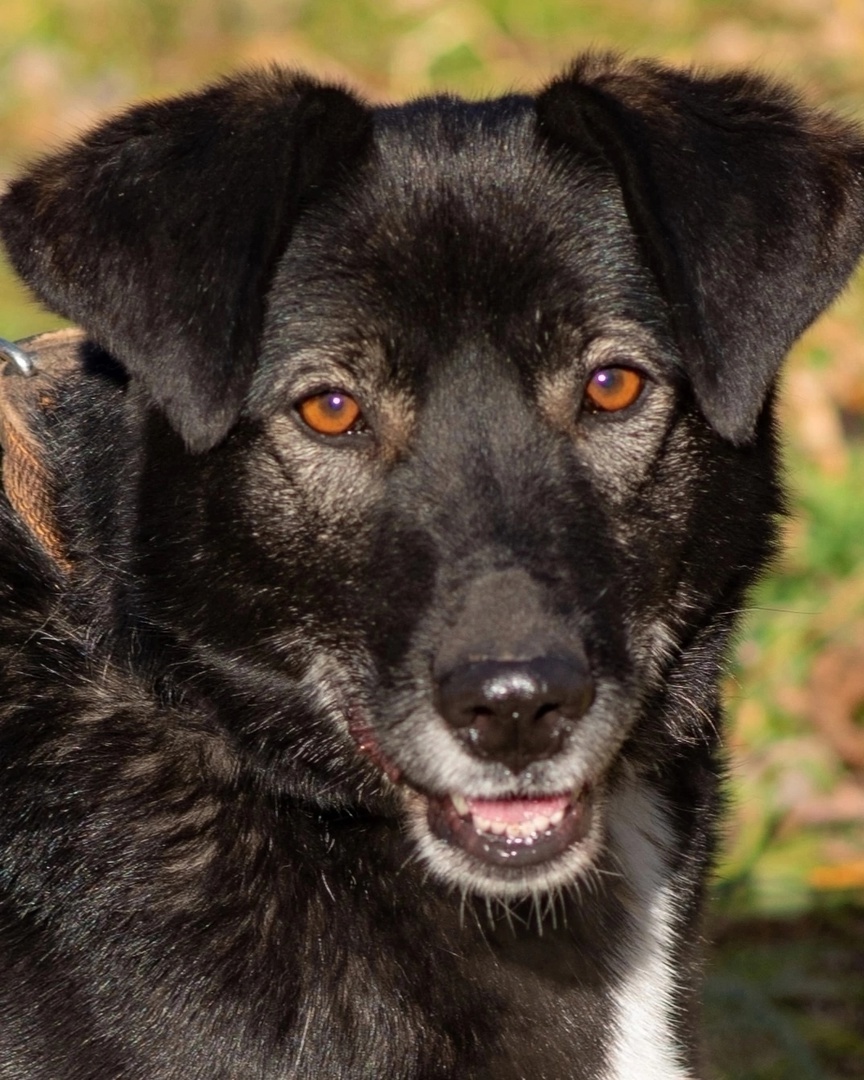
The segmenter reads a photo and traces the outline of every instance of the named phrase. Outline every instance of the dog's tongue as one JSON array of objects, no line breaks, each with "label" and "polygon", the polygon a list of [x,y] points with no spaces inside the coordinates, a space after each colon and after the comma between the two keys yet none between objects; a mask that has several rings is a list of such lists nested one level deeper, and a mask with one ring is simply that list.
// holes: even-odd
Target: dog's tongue
[{"label": "dog's tongue", "polygon": [[547,798],[514,799],[500,800],[487,800],[475,798],[466,798],[470,813],[490,821],[510,825],[518,825],[542,817],[548,818],[557,812],[566,810],[571,800],[569,796],[556,796]]}]

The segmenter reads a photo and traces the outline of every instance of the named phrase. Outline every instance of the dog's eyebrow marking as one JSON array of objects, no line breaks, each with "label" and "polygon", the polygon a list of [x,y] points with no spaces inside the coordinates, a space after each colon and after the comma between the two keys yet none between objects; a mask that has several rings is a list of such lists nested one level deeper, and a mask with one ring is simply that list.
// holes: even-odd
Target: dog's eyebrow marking
[{"label": "dog's eyebrow marking", "polygon": [[307,393],[313,393],[325,387],[360,396],[365,420],[372,426],[378,459],[391,464],[407,451],[416,421],[415,403],[411,394],[405,388],[393,385],[384,349],[378,341],[352,342],[300,349],[283,362],[274,380],[256,388],[251,397],[253,408],[264,399],[281,400],[285,409]]},{"label": "dog's eyebrow marking", "polygon": [[281,344],[271,345],[267,350],[267,359],[264,366],[265,376],[252,390],[250,401],[253,408],[286,396],[295,397],[319,388],[324,383],[331,381],[335,384],[346,383],[345,390],[359,387],[364,389],[383,380],[386,372],[386,362],[380,347],[371,343],[337,342],[330,346],[319,346],[294,350]]},{"label": "dog's eyebrow marking", "polygon": [[629,359],[644,362],[648,357],[655,356],[661,351],[657,338],[643,326],[625,319],[604,320],[603,328],[592,335],[582,351],[580,360],[586,371]]},{"label": "dog's eyebrow marking", "polygon": [[572,344],[572,363],[540,377],[537,388],[537,397],[539,405],[556,426],[569,430],[579,407],[577,392],[578,374],[586,375],[600,367],[626,365],[629,361],[644,365],[653,371],[655,364],[648,359],[663,355],[663,350],[656,338],[642,326],[625,319],[605,320],[602,329],[582,341],[574,340]]}]

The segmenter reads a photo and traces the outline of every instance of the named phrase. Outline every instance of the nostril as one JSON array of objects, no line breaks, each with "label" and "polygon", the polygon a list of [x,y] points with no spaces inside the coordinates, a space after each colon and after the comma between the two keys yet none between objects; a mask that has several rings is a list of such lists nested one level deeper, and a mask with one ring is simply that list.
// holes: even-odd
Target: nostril
[{"label": "nostril", "polygon": [[591,705],[594,694],[594,686],[585,661],[580,657],[545,656],[523,661],[482,660],[464,663],[445,674],[438,680],[436,705],[443,718],[475,754],[498,760],[517,772],[532,761],[550,757],[559,751],[566,735]]}]

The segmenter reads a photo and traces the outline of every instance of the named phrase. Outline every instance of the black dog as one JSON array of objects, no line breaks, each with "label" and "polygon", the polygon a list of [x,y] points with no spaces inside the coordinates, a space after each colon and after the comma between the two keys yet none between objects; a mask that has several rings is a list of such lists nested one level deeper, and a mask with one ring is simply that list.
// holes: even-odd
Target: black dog
[{"label": "black dog", "polygon": [[197,94],[136,108],[37,165],[5,194],[0,225],[12,261],[40,298],[85,331],[32,346],[43,383],[7,373],[7,397],[50,382],[5,424],[8,502],[3,502],[0,739],[0,1076],[5,1080],[283,1080],[290,1078],[680,1080],[698,1075],[699,918],[718,817],[718,674],[743,595],[772,553],[780,497],[770,399],[783,352],[844,284],[864,246],[864,141],[855,129],[756,77],[709,78],[595,55],[540,93],[474,104],[443,97],[372,111],[347,92],[279,71],[235,77]]}]

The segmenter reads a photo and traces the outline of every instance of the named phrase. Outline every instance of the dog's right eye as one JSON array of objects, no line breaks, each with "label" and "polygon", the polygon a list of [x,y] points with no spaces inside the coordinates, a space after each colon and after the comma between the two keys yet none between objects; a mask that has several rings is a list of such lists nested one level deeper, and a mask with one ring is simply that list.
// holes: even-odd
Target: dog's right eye
[{"label": "dog's right eye", "polygon": [[635,403],[642,393],[646,380],[645,376],[640,372],[631,368],[620,366],[609,366],[595,370],[585,389],[585,404],[593,412],[617,412],[628,408]]},{"label": "dog's right eye", "polygon": [[358,430],[362,421],[362,414],[359,404],[352,396],[340,390],[332,390],[312,395],[302,400],[296,407],[301,418],[308,427],[319,434],[330,436],[349,434]]}]

